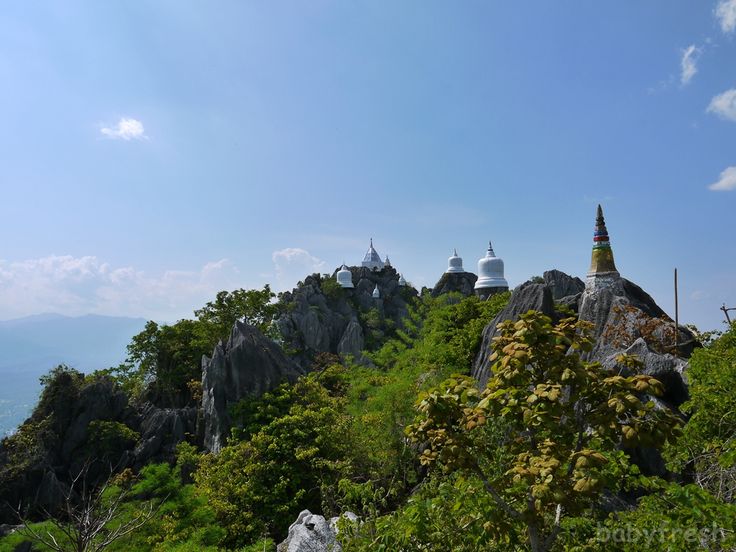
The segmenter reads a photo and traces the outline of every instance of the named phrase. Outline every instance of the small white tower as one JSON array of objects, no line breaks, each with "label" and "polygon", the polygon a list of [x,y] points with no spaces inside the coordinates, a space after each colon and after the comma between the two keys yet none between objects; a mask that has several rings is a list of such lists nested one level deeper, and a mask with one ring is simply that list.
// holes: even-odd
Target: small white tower
[{"label": "small white tower", "polygon": [[384,264],[379,255],[373,246],[372,238],[371,237],[369,249],[366,253],[362,262],[362,266],[369,268],[372,270],[381,270],[384,268]]},{"label": "small white tower", "polygon": [[491,242],[489,242],[489,247],[485,256],[478,261],[478,279],[474,287],[477,295],[482,298],[486,298],[493,294],[508,290],[508,283],[504,276],[504,264],[503,260],[495,255]]},{"label": "small white tower", "polygon": [[377,284],[376,285],[372,293],[372,297],[375,299],[379,299],[380,297],[380,292],[378,287]]},{"label": "small white tower", "polygon": [[448,258],[448,267],[445,273],[461,273],[465,272],[462,263],[462,258],[457,255],[457,252],[455,248],[453,255]]},{"label": "small white tower", "polygon": [[407,282],[403,276],[403,274],[400,274],[399,277],[398,284],[400,287],[404,287],[407,286]]},{"label": "small white tower", "polygon": [[354,288],[352,280],[352,273],[343,262],[341,269],[337,272],[337,283],[343,288]]},{"label": "small white tower", "polygon": [[384,262],[384,267],[390,267],[392,266],[389,258],[388,255],[387,255]]}]

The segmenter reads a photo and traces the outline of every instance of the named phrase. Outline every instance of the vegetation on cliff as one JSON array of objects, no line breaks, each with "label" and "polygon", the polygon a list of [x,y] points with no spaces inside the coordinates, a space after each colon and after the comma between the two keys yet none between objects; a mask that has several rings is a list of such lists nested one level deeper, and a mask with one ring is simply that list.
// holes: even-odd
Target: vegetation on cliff
[{"label": "vegetation on cliff", "polygon": [[[195,435],[178,446],[171,463],[151,463],[138,470],[127,469],[108,481],[109,496],[125,491],[125,498],[102,535],[131,520],[149,505],[156,504],[156,515],[142,527],[108,545],[107,550],[207,551],[224,550],[273,550],[299,512],[306,508],[328,516],[351,510],[360,516],[360,524],[341,523],[341,546],[347,551],[602,550],[614,543],[619,550],[642,551],[658,546],[674,551],[717,550],[733,546],[736,527],[736,433],[736,327],[693,354],[689,370],[690,399],[683,407],[688,423],[650,401],[661,391],[657,379],[639,373],[635,358],[621,359],[631,372],[621,376],[581,359],[577,352],[592,348],[585,325],[560,315],[557,323],[537,313],[502,326],[491,357],[492,377],[482,390],[468,376],[481,344],[483,329],[507,305],[508,293],[486,301],[449,294],[414,299],[401,327],[393,327],[359,363],[327,353],[315,356],[310,374],[256,398],[246,398],[230,409],[236,427],[218,455],[201,452]],[[60,448],[71,405],[103,384],[135,400],[153,398],[171,406],[195,403],[200,368],[195,357],[227,335],[231,323],[244,316],[267,332],[279,310],[268,288],[220,296],[190,319],[170,326],[149,326],[132,341],[130,364],[117,370],[86,376],[62,367],[49,375],[35,415],[0,446],[0,484],[20,489],[41,474],[31,470],[49,460],[49,451]],[[99,458],[112,465],[143,436],[124,414],[88,420],[70,476],[83,458]],[[669,481],[643,475],[627,452],[634,447],[663,448],[673,474]],[[62,531],[38,510],[29,512],[33,530],[63,539]],[[30,536],[22,529],[0,539],[0,551],[11,550]]]}]

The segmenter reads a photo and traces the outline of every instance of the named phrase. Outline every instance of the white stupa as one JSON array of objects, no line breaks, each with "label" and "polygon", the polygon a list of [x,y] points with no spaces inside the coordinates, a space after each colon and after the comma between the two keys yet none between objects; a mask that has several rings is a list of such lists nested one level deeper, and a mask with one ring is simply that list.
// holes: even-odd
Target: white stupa
[{"label": "white stupa", "polygon": [[372,293],[372,297],[375,299],[381,298],[380,297],[380,292],[378,287],[377,284],[376,285]]},{"label": "white stupa", "polygon": [[362,266],[369,268],[372,270],[381,270],[384,268],[384,264],[379,255],[373,246],[372,238],[371,237],[369,249],[366,253],[362,262]]},{"label": "white stupa", "polygon": [[384,267],[390,267],[392,266],[389,258],[388,255],[387,255],[384,262]]},{"label": "white stupa", "polygon": [[351,271],[347,267],[344,263],[341,267],[336,276],[338,284],[343,288],[354,288]]},{"label": "white stupa", "polygon": [[403,274],[399,274],[399,278],[398,283],[399,286],[403,287],[407,286],[407,282],[403,276]]},{"label": "white stupa", "polygon": [[503,260],[495,255],[491,242],[489,242],[489,247],[485,256],[478,261],[478,278],[474,286],[477,294],[482,297],[487,297],[492,294],[508,290],[508,283],[504,276],[504,264]]},{"label": "white stupa", "polygon": [[457,255],[457,252],[455,248],[453,255],[448,258],[448,267],[445,273],[461,273],[465,272],[465,271],[462,265],[462,258]]}]

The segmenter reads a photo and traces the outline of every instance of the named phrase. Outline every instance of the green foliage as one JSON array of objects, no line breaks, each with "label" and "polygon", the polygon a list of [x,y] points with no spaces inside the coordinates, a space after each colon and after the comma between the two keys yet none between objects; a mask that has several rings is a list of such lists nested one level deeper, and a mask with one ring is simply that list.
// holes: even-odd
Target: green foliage
[{"label": "green foliage", "polygon": [[275,295],[267,283],[261,290],[245,290],[241,289],[230,292],[222,291],[218,293],[215,300],[207,303],[204,307],[194,312],[197,320],[200,324],[199,332],[199,338],[202,342],[202,346],[211,348],[217,341],[227,339],[236,321],[241,320],[257,328],[265,334],[269,332],[271,323],[279,311],[279,305],[273,301]]},{"label": "green foliage", "polygon": [[150,320],[142,332],[133,337],[128,347],[128,356],[125,363],[106,372],[115,376],[132,396],[140,396],[146,391],[155,403],[165,406],[182,406],[196,402],[200,397],[201,390],[196,383],[201,381],[201,359],[203,355],[210,355],[218,341],[227,339],[236,321],[241,320],[255,326],[265,333],[271,332],[272,322],[279,310],[278,304],[272,302],[275,295],[266,284],[262,290],[236,290],[232,292],[220,291],[214,301],[209,302],[202,308],[195,311],[195,320],[183,319],[171,325],[160,325]]},{"label": "green foliage", "polygon": [[[580,360],[580,352],[590,351],[593,343],[586,335],[590,325],[569,318],[553,326],[550,318],[530,310],[515,323],[505,322],[499,325],[500,335],[493,341],[492,376],[482,394],[470,378],[454,377],[421,397],[418,406],[422,417],[407,430],[413,440],[424,445],[421,462],[450,472],[457,471],[477,476],[507,520],[525,523],[530,548],[534,551],[549,550],[559,532],[562,516],[584,512],[594,504],[605,490],[615,491],[627,485],[647,483],[617,446],[660,446],[674,437],[677,420],[669,411],[656,409],[652,402],[644,403],[640,394],[662,394],[661,383],[649,376],[637,375],[627,378],[609,373],[597,363],[585,363]],[[507,437],[501,445],[488,441],[487,423],[499,419],[507,425]],[[635,365],[635,359],[621,357],[620,362]],[[488,471],[501,463],[503,471]]]},{"label": "green foliage", "polygon": [[325,277],[321,279],[320,287],[323,294],[330,300],[336,300],[343,296],[344,294],[343,288],[340,285],[335,278],[329,277]]},{"label": "green foliage", "polygon": [[672,469],[678,471],[686,470],[691,473],[696,483],[720,499],[729,502],[736,502],[736,324],[720,337],[704,348],[696,350],[691,357],[687,375],[689,383],[690,400],[680,408],[690,416],[680,440],[666,451]]},{"label": "green foliage", "polygon": [[69,420],[67,419],[71,404],[75,404],[85,381],[84,374],[65,365],[59,365],[40,378],[43,389],[37,405],[30,419],[21,424],[14,434],[2,439],[0,449],[0,493],[21,482],[15,479],[21,478],[28,469],[42,462],[49,443],[58,440],[60,431],[68,426]]},{"label": "green foliage", "polygon": [[404,428],[413,421],[415,415],[414,404],[417,394],[437,383],[453,372],[468,372],[479,347],[482,330],[507,303],[508,293],[484,302],[474,297],[445,296],[436,299],[426,296],[411,309],[409,317],[404,320],[404,327],[378,351],[370,355],[379,369],[351,365],[348,374],[348,409],[354,429],[353,457],[352,463],[360,477],[352,482],[343,481],[335,499],[343,510],[348,509],[362,515],[373,515],[395,507],[418,482],[420,475],[415,449],[407,444]]},{"label": "green foliage", "polygon": [[279,538],[283,538],[289,525],[303,508],[320,511],[322,499],[321,487],[335,485],[339,477],[349,469],[345,458],[349,458],[350,426],[344,411],[344,398],[332,394],[318,380],[319,374],[313,374],[299,380],[295,385],[283,385],[269,395],[258,405],[254,405],[253,416],[264,425],[254,431],[257,423],[245,430],[246,440],[223,448],[219,454],[205,456],[194,478],[228,532],[227,543],[231,546],[246,544],[258,538],[266,531]]},{"label": "green foliage", "polygon": [[710,551],[733,550],[736,545],[736,505],[724,503],[696,485],[681,486],[673,483],[668,485],[661,493],[647,495],[641,499],[636,510],[612,513],[605,524],[597,527],[595,534],[587,543],[571,546],[568,550],[599,550],[613,546],[624,552],[647,552],[657,549],[672,552],[689,552],[696,549]]},{"label": "green foliage", "polygon": [[154,402],[167,406],[180,406],[188,404],[192,398],[188,382],[201,379],[201,359],[202,355],[211,353],[211,347],[204,348],[200,322],[192,320],[181,320],[172,325],[160,325],[150,320],[142,332],[133,337],[128,347],[127,361],[117,368],[110,371],[131,395],[138,396],[147,390]]},{"label": "green foliage", "polygon": [[63,364],[61,364],[49,371],[49,373],[44,375],[39,378],[43,388],[38,404],[34,410],[38,412],[51,413],[60,413],[68,410],[68,405],[75,403],[78,397],[85,380],[84,374]]},{"label": "green foliage", "polygon": [[39,419],[31,419],[22,424],[15,433],[2,439],[0,443],[0,448],[3,452],[2,463],[0,463],[0,489],[5,489],[17,478],[22,476],[29,468],[42,460],[45,451],[44,442],[51,431],[51,421],[50,417]]},{"label": "green foliage", "polygon": [[140,434],[123,424],[115,421],[93,420],[88,427],[87,447],[89,456],[97,460],[102,460],[106,462],[116,463],[124,451],[131,448],[140,438]]}]

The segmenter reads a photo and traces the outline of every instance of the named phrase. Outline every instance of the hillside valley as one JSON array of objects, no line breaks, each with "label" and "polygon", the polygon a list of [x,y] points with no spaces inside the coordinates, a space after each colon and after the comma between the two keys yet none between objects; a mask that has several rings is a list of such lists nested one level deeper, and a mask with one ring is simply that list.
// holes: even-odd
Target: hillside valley
[{"label": "hillside valley", "polygon": [[[371,245],[361,265],[306,276],[293,290],[276,295],[270,288],[223,291],[188,318],[169,325],[149,321],[130,340],[123,363],[88,373],[63,365],[44,375],[42,393],[30,417],[0,444],[0,550],[53,548],[47,536],[78,530],[99,514],[99,525],[82,540],[109,550],[321,552],[527,550],[605,550],[610,534],[623,530],[656,531],[672,543],[669,550],[688,552],[689,541],[671,519],[686,519],[711,550],[736,545],[736,450],[732,408],[736,403],[736,345],[733,326],[721,334],[701,334],[672,320],[641,287],[622,276],[616,267],[601,207],[597,211],[590,268],[584,281],[553,268],[509,290],[503,263],[490,244],[474,275],[455,252],[433,289],[415,290]],[[60,319],[54,316],[8,323],[5,336],[22,335],[23,326],[51,331],[56,323],[70,325],[41,349],[44,354],[92,323],[99,327],[90,336],[115,340],[98,326],[131,330],[138,320]],[[99,363],[100,343],[82,358]],[[34,349],[28,342],[17,348],[18,359]]]},{"label": "hillside valley", "polygon": [[13,430],[29,415],[38,398],[41,388],[38,378],[59,364],[65,364],[86,373],[117,365],[125,359],[127,345],[132,337],[142,329],[145,323],[145,319],[90,315],[78,317],[69,317],[56,314],[43,314],[0,322],[0,375],[4,382],[0,389],[0,435],[4,435]]}]

